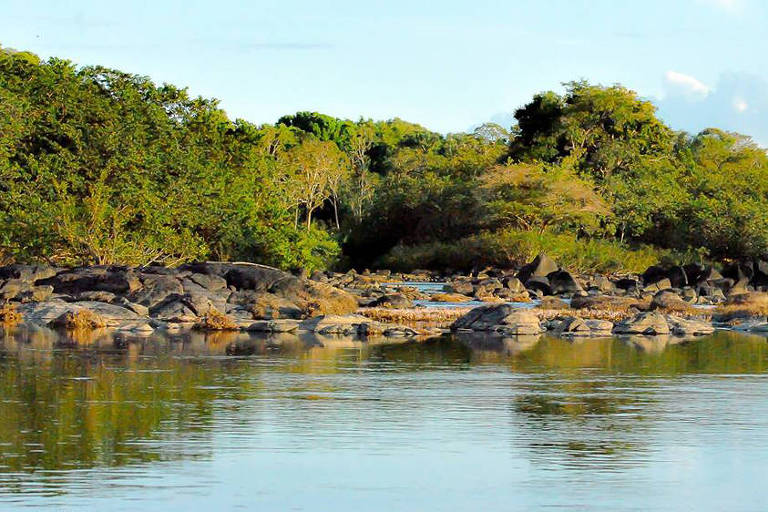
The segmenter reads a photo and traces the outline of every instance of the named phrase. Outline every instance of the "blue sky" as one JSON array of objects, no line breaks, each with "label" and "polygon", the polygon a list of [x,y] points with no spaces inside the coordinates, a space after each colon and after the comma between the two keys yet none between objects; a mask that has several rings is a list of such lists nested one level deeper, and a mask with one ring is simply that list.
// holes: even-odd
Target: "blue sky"
[{"label": "blue sky", "polygon": [[619,0],[465,1],[250,1],[136,1],[130,2],[1,0],[0,45],[68,58],[80,64],[101,64],[189,87],[192,93],[219,98],[230,115],[256,122],[274,122],[280,115],[301,110],[314,110],[342,117],[403,118],[442,132],[461,131],[493,118],[508,124],[509,114],[540,90],[560,90],[560,82],[583,78],[602,84],[622,83],[659,104],[661,116],[674,127],[694,131],[711,125],[747,133],[768,144],[768,35],[768,3],[763,0]]}]

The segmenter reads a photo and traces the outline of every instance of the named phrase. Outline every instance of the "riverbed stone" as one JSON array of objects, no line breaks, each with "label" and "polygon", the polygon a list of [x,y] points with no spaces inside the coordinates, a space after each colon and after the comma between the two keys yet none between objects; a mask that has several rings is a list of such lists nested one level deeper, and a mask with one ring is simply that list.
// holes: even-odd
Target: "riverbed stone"
[{"label": "riverbed stone", "polygon": [[532,262],[522,267],[518,273],[517,278],[527,286],[527,281],[532,277],[545,277],[549,274],[558,270],[559,270],[559,265],[545,254],[538,254]]},{"label": "riverbed stone", "polygon": [[500,304],[477,307],[471,310],[465,315],[454,322],[451,330],[465,329],[479,331],[492,331],[512,335],[525,335],[542,333],[542,329],[537,315],[529,310],[520,310],[509,304]]},{"label": "riverbed stone", "polygon": [[712,334],[715,330],[711,323],[704,321],[692,319],[687,319],[675,316],[667,315],[666,319],[672,334],[683,336],[691,335],[696,336]]},{"label": "riverbed stone", "polygon": [[663,335],[671,333],[670,328],[664,315],[657,312],[642,312],[629,319],[620,322],[614,326],[613,332],[617,334],[631,334],[654,335]]},{"label": "riverbed stone", "polygon": [[548,280],[552,294],[558,295],[565,294],[572,294],[584,291],[581,285],[571,273],[565,270],[558,270],[547,275]]}]

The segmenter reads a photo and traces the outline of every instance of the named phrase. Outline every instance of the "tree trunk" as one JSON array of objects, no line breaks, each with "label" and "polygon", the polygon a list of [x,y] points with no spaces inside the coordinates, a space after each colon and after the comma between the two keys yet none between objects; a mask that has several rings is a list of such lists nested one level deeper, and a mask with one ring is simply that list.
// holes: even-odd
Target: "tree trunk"
[{"label": "tree trunk", "polygon": [[337,201],[334,197],[333,203],[335,220],[337,230],[340,230],[340,225],[338,213]]}]

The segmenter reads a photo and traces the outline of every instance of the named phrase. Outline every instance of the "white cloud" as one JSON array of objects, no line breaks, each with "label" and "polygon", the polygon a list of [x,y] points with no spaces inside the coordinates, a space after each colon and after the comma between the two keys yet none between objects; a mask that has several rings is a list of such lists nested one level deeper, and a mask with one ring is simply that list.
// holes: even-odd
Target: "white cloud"
[{"label": "white cloud", "polygon": [[743,73],[726,73],[719,76],[716,84],[709,88],[707,94],[697,96],[673,93],[676,89],[669,87],[669,81],[665,79],[666,95],[656,101],[659,115],[674,128],[683,129],[695,133],[707,127],[716,127],[749,135],[764,147],[768,147],[768,125],[764,122],[768,111],[768,80],[762,76]]},{"label": "white cloud", "polygon": [[740,113],[741,113],[745,112],[748,108],[748,104],[744,99],[737,97],[733,99],[733,106],[736,111]]},{"label": "white cloud", "polygon": [[683,93],[685,95],[704,97],[708,95],[711,88],[696,78],[692,76],[671,70],[668,70],[665,75],[665,81],[669,88],[673,89],[671,92]]}]

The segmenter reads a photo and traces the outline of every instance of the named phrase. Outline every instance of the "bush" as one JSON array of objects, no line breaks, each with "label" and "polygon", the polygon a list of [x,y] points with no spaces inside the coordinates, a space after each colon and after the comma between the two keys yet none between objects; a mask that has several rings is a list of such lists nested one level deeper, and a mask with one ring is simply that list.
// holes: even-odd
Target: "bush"
[{"label": "bush", "polygon": [[397,246],[378,261],[380,267],[400,271],[409,271],[417,268],[467,270],[489,266],[508,268],[517,268],[529,262],[539,253],[545,253],[565,268],[579,272],[641,272],[650,266],[674,257],[670,252],[646,246],[631,248],[618,242],[599,239],[579,239],[572,234],[539,233],[527,231],[503,230],[494,232],[485,232],[450,243],[438,242],[413,246]]},{"label": "bush", "polygon": [[11,304],[7,302],[0,307],[0,323],[1,323],[7,326],[12,326],[21,323],[23,320],[22,315],[17,310],[15,304]]},{"label": "bush", "polygon": [[225,314],[220,312],[215,309],[211,308],[207,315],[201,319],[201,321],[195,324],[195,328],[202,330],[238,330],[239,328],[232,318]]}]

